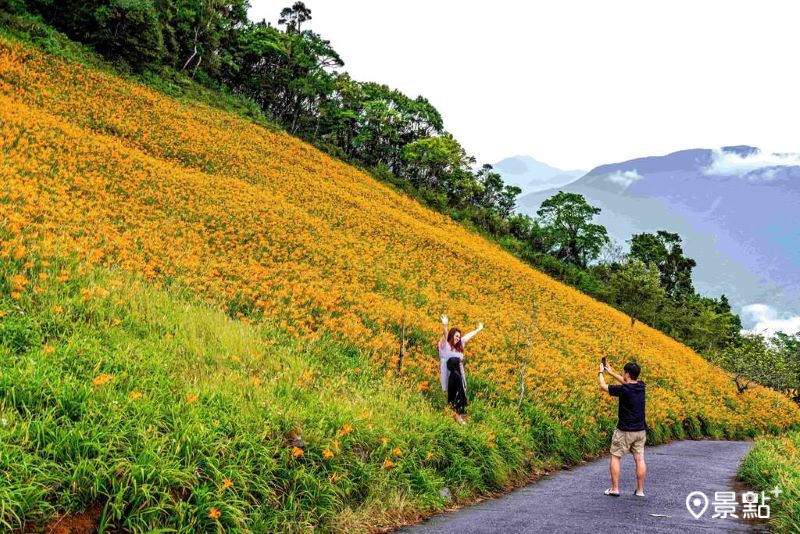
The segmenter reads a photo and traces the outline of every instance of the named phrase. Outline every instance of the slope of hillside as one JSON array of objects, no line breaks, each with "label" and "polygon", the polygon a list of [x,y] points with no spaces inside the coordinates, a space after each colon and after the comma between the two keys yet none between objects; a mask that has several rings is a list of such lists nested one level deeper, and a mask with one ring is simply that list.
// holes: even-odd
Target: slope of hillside
[{"label": "slope of hillside", "polygon": [[[465,328],[481,320],[488,326],[469,346],[467,364],[473,426],[485,429],[485,450],[463,442],[476,462],[466,476],[452,463],[430,465],[431,487],[443,482],[461,484],[464,496],[502,487],[514,479],[513,462],[528,457],[573,461],[605,448],[615,415],[611,399],[600,394],[595,384],[598,358],[607,353],[615,365],[635,356],[643,365],[648,392],[650,438],[654,443],[681,436],[743,437],[800,423],[800,413],[787,398],[763,388],[753,388],[738,396],[730,377],[684,346],[643,325],[632,330],[626,316],[544,276],[483,239],[361,173],[284,134],[271,132],[234,116],[201,105],[180,103],[118,78],[50,57],[16,42],[0,41],[0,215],[2,260],[24,263],[29,256],[51,262],[74,255],[86,266],[121,269],[210,301],[245,323],[270,324],[310,343],[329,335],[364,354],[376,372],[385,372],[386,396],[399,387],[415,392],[415,402],[436,411],[443,407],[433,346],[439,332],[438,317],[444,311]],[[334,515],[362,505],[389,483],[397,495],[418,495],[419,476],[406,474],[381,485],[367,486],[330,505]],[[0,300],[10,308],[26,298],[36,299],[38,283],[30,275],[9,271]],[[379,443],[371,442],[349,450],[347,473],[364,469]],[[408,349],[402,378],[393,375],[402,326],[408,330]],[[379,421],[364,415],[363,428],[389,417],[401,422],[409,414],[389,404]],[[2,406],[20,411],[13,386],[0,391]],[[442,413],[438,437],[462,443]],[[163,497],[171,502],[197,503],[193,490]],[[523,404],[516,409],[521,368],[527,388]],[[328,423],[319,439],[334,439],[341,429]],[[416,500],[411,508],[442,506],[442,500]],[[506,425],[516,428],[508,443],[496,443]],[[307,520],[331,526],[332,518],[312,516]],[[160,525],[157,512],[147,525]]]}]

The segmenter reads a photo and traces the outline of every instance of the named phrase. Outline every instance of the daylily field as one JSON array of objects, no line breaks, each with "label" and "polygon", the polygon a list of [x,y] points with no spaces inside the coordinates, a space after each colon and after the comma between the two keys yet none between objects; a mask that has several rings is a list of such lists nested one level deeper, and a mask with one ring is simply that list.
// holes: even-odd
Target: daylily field
[{"label": "daylily field", "polygon": [[[81,420],[82,415],[60,415],[35,402],[38,387],[52,389],[60,379],[86,393],[74,403],[91,403],[95,414],[114,413],[116,400],[137,412],[137,420],[126,422],[164,444],[149,451],[155,464],[163,453],[183,475],[146,481],[158,498],[148,499],[140,486],[93,481],[94,489],[63,482],[42,482],[23,502],[17,493],[0,491],[0,519],[13,528],[98,506],[110,523],[143,530],[184,520],[188,530],[226,525],[232,529],[284,529],[298,513],[300,529],[384,528],[445,505],[437,490],[447,484],[463,499],[518,483],[535,470],[604,451],[616,417],[615,403],[596,388],[596,369],[603,354],[618,368],[633,357],[641,363],[648,388],[648,421],[651,443],[684,436],[747,437],[800,424],[800,411],[780,393],[754,386],[740,396],[730,376],[681,344],[639,323],[632,330],[628,317],[540,273],[489,242],[378,181],[296,139],[202,104],[177,101],[114,75],[51,56],[17,41],[1,40],[0,45],[0,323],[33,316],[39,333],[17,347],[0,340],[0,410],[11,423],[0,427],[0,436],[20,454],[0,453],[11,471],[24,459],[45,473],[59,465],[81,465],[82,455],[54,460],[29,428],[45,409],[51,418],[38,432],[52,432]],[[202,448],[203,462],[172,453],[169,440],[193,440],[191,425],[177,437],[175,423],[149,430],[148,409],[134,407],[153,401],[152,412],[201,408],[222,395],[228,409],[213,412],[224,420],[246,419],[239,431],[252,434],[251,454],[277,466],[271,476],[255,473],[252,458],[228,464],[218,458],[225,446]],[[456,427],[444,409],[435,347],[442,312],[465,331],[482,321],[487,327],[466,347],[472,430]],[[170,310],[193,306],[215,316],[216,341],[179,334],[188,326],[161,313],[147,314],[129,303],[152,293]],[[132,447],[100,446],[89,455],[130,474]],[[231,504],[205,504],[196,492],[209,483],[239,492]],[[316,491],[295,491],[300,470],[317,482]],[[395,372],[403,325],[408,349],[400,376]],[[248,488],[248,475],[277,492],[267,505],[257,483]],[[23,380],[52,364],[51,382]],[[70,340],[77,334],[84,344],[101,335],[95,348],[81,351]],[[474,462],[474,473],[454,475],[456,462]],[[303,431],[304,447],[283,443],[298,429]],[[220,341],[230,329],[247,333],[233,341]],[[80,450],[81,439],[107,441],[81,433],[70,436]],[[144,360],[134,346],[147,342],[152,349]],[[181,350],[176,342],[213,343]],[[235,440],[236,433],[222,433],[209,440]],[[348,489],[348,477],[359,479],[359,490]],[[259,419],[271,430],[258,435]],[[115,327],[126,335],[105,337]]]}]

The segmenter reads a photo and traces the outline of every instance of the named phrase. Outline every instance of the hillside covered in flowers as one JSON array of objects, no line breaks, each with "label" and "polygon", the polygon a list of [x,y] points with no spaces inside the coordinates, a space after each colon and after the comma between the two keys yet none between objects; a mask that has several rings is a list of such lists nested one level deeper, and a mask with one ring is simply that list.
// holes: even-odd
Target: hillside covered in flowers
[{"label": "hillside covered in flowers", "polygon": [[[487,328],[468,345],[466,366],[475,423],[495,408],[540,415],[559,428],[579,458],[603,450],[614,422],[616,404],[596,388],[596,369],[604,354],[618,368],[633,357],[643,365],[642,379],[648,384],[648,425],[653,443],[683,436],[747,437],[800,423],[800,411],[782,394],[754,385],[741,395],[730,376],[681,344],[642,324],[632,327],[628,317],[540,273],[484,239],[361,172],[284,133],[270,131],[237,116],[196,103],[177,101],[114,75],[50,56],[18,42],[0,40],[0,261],[24,264],[30,257],[55,262],[75,258],[85,269],[117,270],[210,303],[241,322],[278,328],[302,342],[329,338],[358,350],[381,380],[406,389],[435,412],[443,406],[434,345],[440,332],[439,315],[446,312],[465,331],[482,321]],[[10,272],[1,299],[13,304],[35,296],[43,282],[22,268]],[[514,443],[530,457],[550,452],[540,438],[519,434]],[[395,373],[403,329],[407,348],[401,374]]]},{"label": "hillside covered in flowers", "polygon": [[435,380],[438,367],[432,349],[438,333],[438,314],[447,312],[466,328],[480,321],[488,326],[468,353],[470,373],[512,396],[522,349],[530,339],[530,390],[536,399],[558,404],[597,399],[592,373],[601,354],[621,361],[634,357],[643,364],[652,387],[651,419],[668,425],[694,417],[732,429],[778,425],[796,413],[779,395],[763,391],[740,397],[730,379],[687,348],[645,327],[631,329],[628,318],[536,272],[494,246],[361,173],[286,135],[274,133],[208,107],[179,103],[107,74],[55,60],[13,44],[3,43],[0,65],[3,118],[3,216],[6,227],[26,231],[3,243],[6,254],[25,247],[64,241],[89,262],[120,267],[160,281],[175,280],[251,319],[272,318],[301,336],[323,330],[337,333],[374,353],[375,365],[393,365],[403,321],[414,333],[407,361],[422,383]]}]

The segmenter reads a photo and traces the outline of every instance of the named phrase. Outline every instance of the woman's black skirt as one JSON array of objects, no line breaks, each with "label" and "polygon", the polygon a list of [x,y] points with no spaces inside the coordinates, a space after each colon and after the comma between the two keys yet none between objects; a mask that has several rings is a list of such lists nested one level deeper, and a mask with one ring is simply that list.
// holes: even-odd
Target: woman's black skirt
[{"label": "woman's black skirt", "polygon": [[449,372],[448,385],[448,402],[458,414],[464,414],[466,410],[467,401],[461,369],[461,358],[453,357],[447,360],[447,368]]}]

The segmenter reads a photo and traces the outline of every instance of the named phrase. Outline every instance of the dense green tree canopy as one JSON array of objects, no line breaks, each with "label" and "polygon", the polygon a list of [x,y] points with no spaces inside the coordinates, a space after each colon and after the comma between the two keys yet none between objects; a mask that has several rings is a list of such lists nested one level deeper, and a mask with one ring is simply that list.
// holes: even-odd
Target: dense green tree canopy
[{"label": "dense green tree canopy", "polygon": [[477,203],[481,206],[488,209],[495,209],[501,217],[507,218],[512,215],[516,202],[516,198],[522,191],[520,187],[504,184],[501,175],[494,171],[491,165],[486,164],[477,172],[476,176],[481,187],[476,199]]},{"label": "dense green tree canopy", "polygon": [[537,212],[542,225],[549,232],[553,249],[551,250],[555,256],[566,263],[575,265],[585,269],[590,261],[596,259],[609,239],[605,227],[592,222],[595,216],[600,213],[600,209],[589,204],[581,194],[560,191],[556,195],[544,201]]},{"label": "dense green tree canopy", "polygon": [[748,334],[739,337],[736,342],[729,345],[715,355],[714,359],[716,363],[733,373],[733,378],[742,393],[746,390],[750,382],[754,381],[781,391],[792,392],[795,396],[800,388],[800,370],[796,357],[797,353],[792,350],[800,344],[800,336],[790,336],[783,334],[770,341],[759,335],[753,334]]},{"label": "dense green tree canopy", "polygon": [[607,290],[610,301],[615,304],[631,318],[631,328],[638,319],[646,319],[650,324],[654,324],[658,307],[664,297],[664,291],[660,284],[658,269],[653,263],[647,264],[637,258],[630,258],[617,270],[612,274]]},{"label": "dense green tree canopy", "polygon": [[694,260],[683,255],[682,238],[677,234],[661,230],[655,234],[643,233],[634,235],[631,240],[631,256],[637,258],[646,263],[653,263],[657,266],[660,273],[661,284],[668,296],[679,299],[695,294],[691,278],[692,270],[697,264]]}]

